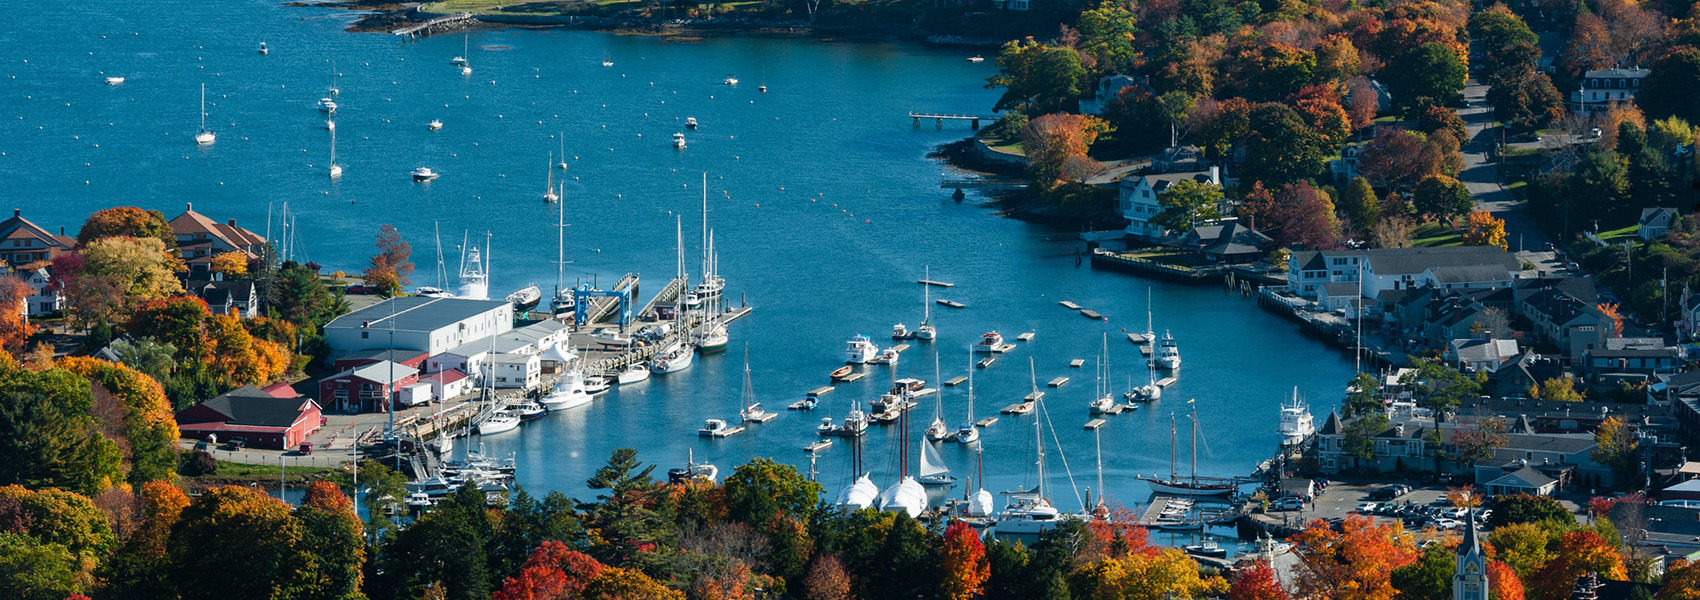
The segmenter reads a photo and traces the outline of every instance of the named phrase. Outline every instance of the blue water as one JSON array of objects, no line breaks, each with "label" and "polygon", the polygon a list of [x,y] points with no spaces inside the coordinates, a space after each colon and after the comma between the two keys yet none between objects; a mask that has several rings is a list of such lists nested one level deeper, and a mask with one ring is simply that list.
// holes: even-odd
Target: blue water
[{"label": "blue water", "polygon": [[[43,226],[73,230],[95,209],[129,203],[177,215],[185,204],[265,233],[268,213],[288,204],[299,225],[294,256],[352,272],[362,268],[378,224],[393,223],[414,245],[418,284],[435,284],[435,226],[452,271],[461,237],[492,234],[495,294],[531,283],[554,285],[555,211],[541,202],[549,153],[567,145],[568,279],[646,273],[650,294],[674,271],[674,215],[683,214],[689,271],[698,272],[700,173],[709,172],[710,215],[731,297],[757,309],[733,327],[731,351],[699,361],[690,371],[610,393],[590,405],[486,440],[488,453],[518,453],[521,485],[587,496],[582,483],[615,447],[630,446],[664,469],[684,462],[687,450],[725,470],[760,455],[809,468],[803,452],[821,416],[842,419],[852,400],[870,401],[889,384],[885,370],[834,391],[812,414],[783,410],[840,365],[845,339],[862,332],[885,344],[893,322],[916,325],[922,314],[922,271],[957,286],[934,294],[969,306],[934,311],[941,338],[905,353],[899,373],[932,379],[931,345],[940,349],[945,379],[966,372],[966,348],[987,330],[1038,335],[976,376],[977,418],[994,415],[1029,391],[1028,358],[1035,359],[1038,380],[1073,377],[1045,398],[1056,431],[1045,433],[1054,499],[1065,508],[1078,505],[1066,475],[1095,488],[1093,434],[1083,430],[1093,369],[1069,369],[1070,359],[1093,360],[1107,331],[1117,393],[1146,376],[1120,328],[1143,328],[1146,289],[1154,290],[1156,324],[1178,338],[1186,365],[1162,402],[1114,418],[1101,430],[1105,484],[1111,499],[1131,506],[1149,493],[1132,475],[1168,471],[1171,416],[1179,414],[1184,472],[1188,401],[1195,398],[1202,431],[1198,469],[1210,475],[1243,474],[1272,453],[1278,404],[1296,387],[1324,417],[1352,372],[1350,361],[1250,303],[1215,287],[1184,287],[1080,267],[1067,232],[998,217],[975,197],[957,204],[938,183],[950,169],[924,157],[932,147],[966,135],[963,125],[911,125],[906,110],[985,112],[999,93],[982,87],[995,66],[964,62],[965,51],[894,43],[842,43],[750,37],[681,41],[590,32],[481,30],[470,33],[472,75],[464,78],[447,60],[463,51],[459,34],[406,43],[389,35],[343,33],[348,13],[268,3],[167,1],[35,7],[33,17],[0,24],[0,197]],[[1033,417],[1005,417],[981,433],[988,490],[1033,484]],[[781,417],[724,441],[699,439],[703,418],[735,418],[746,348],[756,395]],[[332,59],[339,75],[338,158],[346,172],[339,183],[325,177],[330,138],[314,105],[330,84]],[[877,426],[865,440],[867,464],[882,487],[895,480],[895,431]],[[840,440],[817,463],[821,481],[833,496],[849,480],[848,447]],[[194,146],[200,84],[205,82],[215,146]],[[944,444],[942,458],[964,476],[973,474],[974,454],[959,444]],[[944,392],[946,420],[953,428],[966,417],[965,386]],[[703,123],[682,152],[668,145],[688,115]],[[1057,305],[1068,299],[1109,316],[1099,324]],[[443,173],[435,183],[412,184],[407,173],[419,165]],[[931,401],[916,411],[917,431],[932,419]],[[101,73],[128,77],[123,85],[104,86]],[[720,83],[728,73],[743,79],[735,88]],[[267,57],[254,52],[262,38],[273,50]],[[598,65],[605,50],[617,65]]]}]

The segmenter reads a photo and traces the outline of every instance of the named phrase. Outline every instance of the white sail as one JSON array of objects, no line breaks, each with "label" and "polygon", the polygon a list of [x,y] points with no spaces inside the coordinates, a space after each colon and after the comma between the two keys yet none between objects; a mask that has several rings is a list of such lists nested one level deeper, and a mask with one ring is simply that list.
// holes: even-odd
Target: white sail
[{"label": "white sail", "polygon": [[971,517],[985,517],[993,514],[994,506],[994,496],[989,492],[982,488],[975,493],[970,497],[967,509],[968,513]]},{"label": "white sail", "polygon": [[930,444],[924,442],[920,445],[922,449],[919,473],[920,477],[927,478],[950,473],[950,469],[945,464],[935,448]]}]

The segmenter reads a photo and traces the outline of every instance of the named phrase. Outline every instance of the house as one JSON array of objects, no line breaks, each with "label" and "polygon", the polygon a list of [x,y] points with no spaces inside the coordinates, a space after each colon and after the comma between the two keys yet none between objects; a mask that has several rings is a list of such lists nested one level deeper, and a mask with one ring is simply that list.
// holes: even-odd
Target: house
[{"label": "house", "polygon": [[452,369],[428,374],[422,377],[422,381],[430,383],[433,396],[437,399],[442,400],[451,399],[465,395],[473,391],[473,380],[460,370]]},{"label": "house", "polygon": [[1649,69],[1633,68],[1629,69],[1612,68],[1586,71],[1582,83],[1582,89],[1569,93],[1570,103],[1580,110],[1604,111],[1612,102],[1633,102],[1637,92],[1641,89],[1643,80],[1651,73]]},{"label": "house", "polygon": [[993,5],[997,8],[1002,10],[1021,11],[1026,11],[1030,9],[1030,0],[993,0]]},{"label": "house", "polygon": [[1507,339],[1453,339],[1443,354],[1443,358],[1461,370],[1467,372],[1484,371],[1488,373],[1496,373],[1504,364],[1519,356],[1517,340]]},{"label": "house", "polygon": [[1323,285],[1322,294],[1317,297],[1317,304],[1328,311],[1343,315],[1349,318],[1356,318],[1363,307],[1363,299],[1360,295],[1360,289],[1358,283],[1328,283]]},{"label": "house", "polygon": [[15,269],[28,264],[52,260],[60,255],[71,251],[77,244],[74,238],[63,235],[63,230],[56,235],[22,217],[20,209],[15,208],[13,217],[0,222],[0,260]]},{"label": "house", "polygon": [[1092,98],[1079,100],[1078,105],[1079,113],[1093,115],[1101,115],[1110,104],[1117,99],[1123,90],[1132,87],[1144,88],[1148,92],[1152,92],[1146,77],[1137,78],[1127,75],[1115,74],[1099,78]]},{"label": "house", "polygon": [[1526,466],[1505,474],[1486,483],[1487,493],[1492,495],[1515,494],[1526,494],[1538,496],[1551,496],[1557,488],[1557,480],[1547,476],[1538,470]]},{"label": "house", "polygon": [[326,340],[330,347],[332,358],[339,358],[356,351],[377,348],[390,348],[424,351],[433,356],[475,340],[510,331],[513,327],[513,306],[504,300],[477,300],[412,296],[392,298],[335,319],[324,327]]},{"label": "house", "polygon": [[1645,379],[1655,374],[1679,372],[1683,359],[1681,348],[1665,344],[1664,338],[1607,338],[1601,345],[1584,350],[1584,368],[1597,379],[1614,374],[1630,374],[1641,375],[1640,379]]},{"label": "house", "polygon": [[1340,158],[1330,160],[1329,165],[1331,175],[1336,186],[1345,186],[1360,175],[1359,170],[1359,161],[1360,157],[1369,144],[1350,144],[1342,147]]},{"label": "house", "polygon": [[1637,234],[1641,239],[1646,240],[1665,237],[1669,232],[1670,224],[1677,214],[1677,209],[1664,207],[1643,208],[1637,223]]},{"label": "house", "polygon": [[403,388],[419,382],[419,370],[385,360],[345,370],[320,381],[320,401],[338,410],[350,412],[383,412],[389,410],[388,398],[396,396]]},{"label": "house", "polygon": [[1397,420],[1383,431],[1370,436],[1374,446],[1374,455],[1369,459],[1351,455],[1346,451],[1347,422],[1340,418],[1337,412],[1332,412],[1317,433],[1317,457],[1322,470],[1330,473],[1354,469],[1380,473],[1385,472],[1434,471],[1433,448],[1429,447],[1428,435],[1434,431],[1431,420]]},{"label": "house", "polygon": [[31,288],[31,293],[26,299],[26,312],[28,316],[35,316],[55,313],[66,308],[66,300],[59,290],[54,289],[52,278],[48,268],[42,267],[33,270],[25,271],[19,271],[18,276]]},{"label": "house", "polygon": [[1512,255],[1495,246],[1458,246],[1428,248],[1349,249],[1294,252],[1289,261],[1289,280],[1293,290],[1303,297],[1315,299],[1324,283],[1356,282],[1362,273],[1365,297],[1377,298],[1382,291],[1422,287],[1428,285],[1441,289],[1466,289],[1509,288],[1521,270],[1520,262]]},{"label": "house", "polygon": [[1129,235],[1156,242],[1167,236],[1167,229],[1150,221],[1164,211],[1158,196],[1170,186],[1181,181],[1191,181],[1220,185],[1206,174],[1167,173],[1126,176],[1117,183],[1117,210],[1130,222],[1126,231]]},{"label": "house", "polygon": [[1682,297],[1676,325],[1677,329],[1682,335],[1683,339],[1690,340],[1700,339],[1700,294],[1689,293],[1685,287]]},{"label": "house", "polygon": [[498,354],[490,357],[485,363],[485,370],[481,374],[492,382],[493,387],[500,388],[534,389],[541,385],[541,358],[535,354]]},{"label": "house", "polygon": [[227,252],[242,251],[249,260],[257,258],[266,244],[265,238],[247,229],[237,226],[234,218],[222,224],[194,211],[191,202],[182,214],[169,221],[182,258],[192,273],[210,271],[211,261],[214,256]]},{"label": "house", "polygon": [[281,398],[249,384],[178,412],[174,415],[181,435],[188,439],[241,440],[251,447],[277,449],[293,449],[322,426],[323,422],[319,405],[311,399],[300,397]]},{"label": "house", "polygon": [[190,290],[207,303],[210,311],[214,314],[234,314],[240,318],[247,319],[260,315],[260,298],[255,282],[251,280],[230,280],[224,281],[190,282]]},{"label": "house", "polygon": [[1201,149],[1196,146],[1188,145],[1184,146],[1170,146],[1151,160],[1151,169],[1159,173],[1180,173],[1210,171],[1212,181],[1220,185],[1220,172],[1218,167],[1212,167]]},{"label": "house", "polygon": [[1225,220],[1217,224],[1195,227],[1184,236],[1164,242],[1165,244],[1195,251],[1204,254],[1206,258],[1219,262],[1239,264],[1261,260],[1272,243],[1272,239],[1260,232],[1235,220]]},{"label": "house", "polygon": [[1532,386],[1550,379],[1567,377],[1560,360],[1535,354],[1532,349],[1526,349],[1502,364],[1496,372],[1489,388],[1484,389],[1496,398],[1521,397],[1528,395]]}]

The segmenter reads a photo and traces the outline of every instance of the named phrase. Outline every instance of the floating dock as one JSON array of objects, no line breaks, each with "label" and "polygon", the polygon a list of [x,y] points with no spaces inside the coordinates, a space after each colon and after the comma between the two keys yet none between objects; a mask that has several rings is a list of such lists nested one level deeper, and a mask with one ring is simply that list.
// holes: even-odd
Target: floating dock
[{"label": "floating dock", "polygon": [[1143,356],[1149,357],[1152,353],[1152,349],[1150,345],[1142,345],[1138,347],[1140,352]]},{"label": "floating dock", "polygon": [[982,359],[976,363],[976,368],[986,368],[993,364],[997,359],[994,357],[989,357]]},{"label": "floating dock", "polygon": [[815,453],[830,447],[832,445],[832,441],[828,439],[823,439],[810,444],[804,447],[804,451],[808,453]]},{"label": "floating dock", "polygon": [[1082,315],[1092,320],[1104,320],[1104,318],[1101,314],[1089,309],[1084,309],[1080,311]]},{"label": "floating dock", "polygon": [[1084,428],[1086,430],[1093,430],[1097,429],[1105,424],[1105,420],[1100,418],[1095,418],[1085,423]]},{"label": "floating dock", "polygon": [[1081,307],[1077,304],[1071,301],[1065,301],[1060,301],[1059,304],[1071,310],[1080,310]]},{"label": "floating dock", "polygon": [[975,426],[982,428],[988,427],[998,422],[999,418],[994,416],[992,417],[987,417],[976,422]]},{"label": "floating dock", "polygon": [[788,405],[788,410],[808,410],[807,405],[811,398],[809,399],[799,400]]},{"label": "floating dock", "polygon": [[1004,407],[999,413],[1017,415],[1026,414],[1032,412],[1033,408],[1031,404],[1027,403],[1017,403]]},{"label": "floating dock", "polygon": [[959,385],[967,380],[967,376],[958,376],[943,382],[943,385],[953,387]]},{"label": "floating dock", "polygon": [[838,379],[838,381],[843,382],[853,382],[858,380],[864,377],[864,373],[860,372],[853,372],[845,376]]},{"label": "floating dock", "polygon": [[772,420],[777,417],[777,413],[767,412],[762,412],[753,416],[744,417],[744,422],[749,422],[764,423]]},{"label": "floating dock", "polygon": [[1069,378],[1065,376],[1061,377],[1057,377],[1052,379],[1047,383],[1048,387],[1056,388],[1061,386],[1065,384],[1069,381]]},{"label": "floating dock", "polygon": [[1069,366],[1072,368],[1078,368],[1082,367],[1084,363],[1084,359],[1074,359],[1069,362]]},{"label": "floating dock", "polygon": [[901,343],[896,345],[891,348],[892,351],[900,354],[910,348],[910,345],[907,343]]},{"label": "floating dock", "polygon": [[704,434],[699,431],[699,435],[706,437],[719,438],[729,437],[743,432],[746,427],[739,425],[741,426],[732,426],[724,429],[718,430],[708,434]]},{"label": "floating dock", "polygon": [[1159,380],[1155,383],[1158,387],[1165,388],[1177,382],[1177,378],[1171,376]]},{"label": "floating dock", "polygon": [[1029,341],[1034,338],[1036,334],[1033,332],[1027,332],[1018,335],[1016,339],[1023,342]]},{"label": "floating dock", "polygon": [[993,349],[993,352],[998,353],[1003,353],[1007,352],[1016,348],[1015,344],[1006,343],[999,346]]},{"label": "floating dock", "polygon": [[1025,402],[1033,402],[1039,400],[1043,398],[1046,392],[1040,391],[1034,391],[1023,397]]},{"label": "floating dock", "polygon": [[943,299],[934,301],[938,304],[952,308],[964,308],[965,304],[955,301]]},{"label": "floating dock", "polygon": [[917,280],[919,284],[945,288],[950,288],[955,287],[953,283],[944,282],[932,280],[925,279],[921,280]]},{"label": "floating dock", "polygon": [[830,393],[835,390],[835,386],[824,386],[810,391],[805,395],[812,397],[818,397]]}]

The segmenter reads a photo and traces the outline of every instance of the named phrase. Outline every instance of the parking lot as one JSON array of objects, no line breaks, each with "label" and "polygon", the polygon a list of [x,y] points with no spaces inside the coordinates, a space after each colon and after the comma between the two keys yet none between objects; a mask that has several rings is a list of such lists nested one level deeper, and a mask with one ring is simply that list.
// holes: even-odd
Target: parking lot
[{"label": "parking lot", "polygon": [[[1371,493],[1395,484],[1391,482],[1363,484],[1352,484],[1336,482],[1327,486],[1326,490],[1298,510],[1277,510],[1273,504],[1267,513],[1254,515],[1255,519],[1271,525],[1299,527],[1318,518],[1334,522],[1353,516],[1367,516],[1378,522],[1403,522],[1407,529],[1420,533],[1432,526],[1437,530],[1462,528],[1464,524],[1460,514],[1443,512],[1451,508],[1434,504],[1448,492],[1443,486],[1417,487],[1389,501],[1371,498]],[[1368,514],[1357,509],[1366,502],[1373,502],[1377,506]],[[1574,512],[1578,507],[1574,502],[1559,500],[1565,507]],[[1479,515],[1478,525],[1485,520],[1485,515]]]}]

